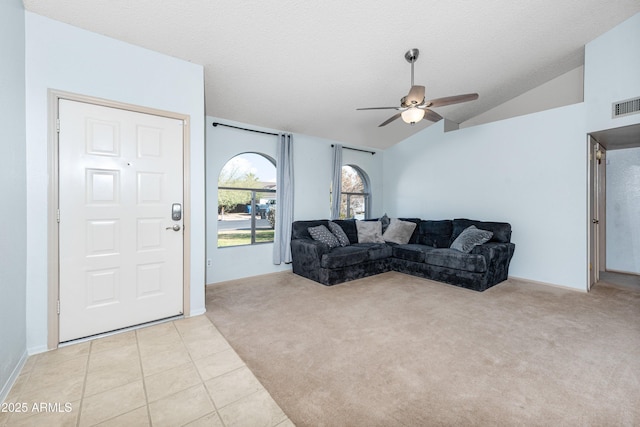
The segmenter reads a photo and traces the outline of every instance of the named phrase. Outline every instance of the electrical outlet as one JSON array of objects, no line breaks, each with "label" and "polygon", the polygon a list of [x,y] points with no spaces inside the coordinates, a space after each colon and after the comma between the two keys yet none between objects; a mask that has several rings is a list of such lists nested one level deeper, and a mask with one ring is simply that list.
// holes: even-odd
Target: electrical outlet
[{"label": "electrical outlet", "polygon": [[207,259],[207,267],[212,267],[212,261],[211,259]]}]

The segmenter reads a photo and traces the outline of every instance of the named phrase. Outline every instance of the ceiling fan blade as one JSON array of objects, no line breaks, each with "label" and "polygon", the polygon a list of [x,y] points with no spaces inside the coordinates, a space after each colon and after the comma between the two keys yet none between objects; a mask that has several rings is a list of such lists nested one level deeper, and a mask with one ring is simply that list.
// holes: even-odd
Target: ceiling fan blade
[{"label": "ceiling fan blade", "polygon": [[358,108],[355,110],[374,110],[389,109],[393,109],[398,110],[401,108],[399,107],[368,107],[366,108]]},{"label": "ceiling fan blade", "polygon": [[469,93],[471,94],[466,94],[454,96],[445,97],[432,100],[425,103],[428,107],[436,107],[449,105],[459,103],[466,102],[478,99],[479,95],[476,93]]},{"label": "ceiling fan blade", "polygon": [[382,127],[401,117],[401,113],[397,113],[379,125],[378,127]]},{"label": "ceiling fan blade", "polygon": [[425,95],[425,86],[413,85],[409,93],[405,98],[404,103],[407,106],[417,105],[422,103],[424,99]]},{"label": "ceiling fan blade", "polygon": [[424,118],[433,122],[438,122],[438,121],[443,119],[443,117],[437,113],[427,108],[424,109],[425,113],[425,114]]}]

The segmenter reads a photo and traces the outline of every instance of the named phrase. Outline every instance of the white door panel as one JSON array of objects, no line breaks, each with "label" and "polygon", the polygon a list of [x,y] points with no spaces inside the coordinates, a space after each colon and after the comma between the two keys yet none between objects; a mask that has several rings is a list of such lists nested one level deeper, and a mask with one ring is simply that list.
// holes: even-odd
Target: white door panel
[{"label": "white door panel", "polygon": [[180,314],[183,308],[183,232],[170,228],[183,222],[171,220],[172,203],[183,203],[183,129],[181,120],[67,100],[60,100],[59,169],[60,338],[62,342]]}]

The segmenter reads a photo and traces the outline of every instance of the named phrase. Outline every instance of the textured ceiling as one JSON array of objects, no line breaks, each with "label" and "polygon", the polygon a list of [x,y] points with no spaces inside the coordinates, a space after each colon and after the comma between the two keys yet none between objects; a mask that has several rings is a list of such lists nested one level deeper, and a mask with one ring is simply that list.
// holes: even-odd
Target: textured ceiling
[{"label": "textured ceiling", "polygon": [[415,83],[426,86],[428,99],[471,92],[481,94],[477,101],[434,109],[448,119],[460,123],[582,64],[584,60],[584,45],[640,10],[640,0],[538,0],[534,1],[488,0],[480,2],[465,0],[407,0],[400,2],[369,0],[326,0],[320,1],[271,0],[23,0],[27,10],[85,29],[202,65],[205,69],[206,115],[287,131],[332,139],[350,144],[381,148],[391,146],[428,125],[425,120],[411,127],[399,119],[383,128],[376,127],[396,111],[356,111],[356,107],[395,106],[410,88],[410,67],[403,55],[410,48],[420,48],[420,56],[415,66]]}]

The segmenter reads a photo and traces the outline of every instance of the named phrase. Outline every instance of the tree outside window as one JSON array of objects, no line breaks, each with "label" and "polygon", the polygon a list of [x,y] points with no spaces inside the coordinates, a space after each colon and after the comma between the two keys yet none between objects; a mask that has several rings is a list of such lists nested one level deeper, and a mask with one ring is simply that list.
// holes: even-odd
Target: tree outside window
[{"label": "tree outside window", "polygon": [[365,173],[358,167],[351,165],[346,165],[342,167],[341,176],[341,197],[340,218],[344,219],[349,218],[363,219],[367,218],[367,209],[368,201],[370,196],[369,191],[368,179]]},{"label": "tree outside window", "polygon": [[276,176],[275,162],[265,155],[257,153],[243,153],[229,160],[221,170],[218,181],[218,247],[234,246],[273,242],[275,222]]}]

